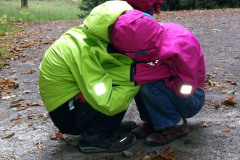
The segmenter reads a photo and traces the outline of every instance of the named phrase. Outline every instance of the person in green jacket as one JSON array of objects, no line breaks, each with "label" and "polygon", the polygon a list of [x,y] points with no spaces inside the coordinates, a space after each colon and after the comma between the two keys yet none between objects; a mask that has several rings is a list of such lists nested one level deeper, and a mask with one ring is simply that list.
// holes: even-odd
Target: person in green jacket
[{"label": "person in green jacket", "polygon": [[123,134],[116,134],[126,111],[131,102],[139,90],[139,86],[135,86],[130,79],[130,72],[132,59],[118,52],[111,47],[110,42],[110,35],[111,29],[118,17],[128,10],[133,9],[130,5],[123,1],[114,2],[109,1],[93,9],[89,16],[85,19],[82,25],[69,30],[60,37],[46,52],[40,65],[39,84],[39,89],[42,100],[54,124],[62,133],[82,136],[79,142],[79,147],[82,152],[118,152],[129,148],[135,140],[135,136],[131,133]]}]

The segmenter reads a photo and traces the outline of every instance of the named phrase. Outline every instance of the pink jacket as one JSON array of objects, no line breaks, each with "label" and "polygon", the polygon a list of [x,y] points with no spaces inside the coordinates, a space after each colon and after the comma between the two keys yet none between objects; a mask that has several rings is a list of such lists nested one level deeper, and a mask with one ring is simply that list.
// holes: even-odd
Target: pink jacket
[{"label": "pink jacket", "polygon": [[[205,72],[205,62],[202,50],[201,50],[199,41],[197,39],[191,32],[178,24],[170,23],[160,23],[151,17],[138,10],[128,10],[125,14],[120,16],[114,25],[111,34],[111,43],[121,52],[132,58],[136,61],[133,68],[132,80],[138,83],[139,85],[158,80],[163,80],[169,88],[177,94],[183,97],[187,97],[193,94],[198,87],[204,87],[206,70]],[[182,85],[191,85],[193,88],[191,94],[187,95],[180,94],[180,89]]]},{"label": "pink jacket", "polygon": [[154,8],[154,9],[159,8],[160,8],[162,4],[162,0],[124,0],[126,1],[131,5],[138,8],[142,11],[144,12],[148,10],[153,4]]}]

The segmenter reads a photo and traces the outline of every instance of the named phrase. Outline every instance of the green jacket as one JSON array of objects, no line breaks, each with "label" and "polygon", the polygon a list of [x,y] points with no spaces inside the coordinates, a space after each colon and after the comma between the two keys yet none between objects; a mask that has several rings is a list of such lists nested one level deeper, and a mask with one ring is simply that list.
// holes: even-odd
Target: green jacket
[{"label": "green jacket", "polygon": [[109,1],[97,7],[96,7],[84,21],[83,25],[70,29],[57,40],[46,52],[40,66],[39,83],[39,89],[41,97],[48,111],[52,111],[76,95],[77,93],[82,92],[85,98],[90,105],[97,110],[107,115],[111,116],[126,110],[139,89],[139,86],[135,86],[133,82],[130,81],[130,68],[132,61],[132,59],[120,53],[107,53],[107,46],[110,42],[109,35],[112,27],[117,18],[126,11],[132,9],[130,5],[123,1]]}]

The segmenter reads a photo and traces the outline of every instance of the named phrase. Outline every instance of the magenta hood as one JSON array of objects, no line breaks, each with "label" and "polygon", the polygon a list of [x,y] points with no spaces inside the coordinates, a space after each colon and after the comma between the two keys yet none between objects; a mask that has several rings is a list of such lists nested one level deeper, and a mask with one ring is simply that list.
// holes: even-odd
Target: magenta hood
[{"label": "magenta hood", "polygon": [[[129,10],[124,14],[119,17],[116,23],[115,23],[111,33],[111,41],[112,45],[116,47],[116,49],[132,58],[137,60],[140,61],[151,61],[150,57],[148,52],[155,52],[159,48],[161,39],[161,35],[163,31],[163,27],[151,16],[147,14],[137,10]],[[139,56],[144,53],[148,53],[143,56]],[[134,55],[138,55],[137,57]]]}]

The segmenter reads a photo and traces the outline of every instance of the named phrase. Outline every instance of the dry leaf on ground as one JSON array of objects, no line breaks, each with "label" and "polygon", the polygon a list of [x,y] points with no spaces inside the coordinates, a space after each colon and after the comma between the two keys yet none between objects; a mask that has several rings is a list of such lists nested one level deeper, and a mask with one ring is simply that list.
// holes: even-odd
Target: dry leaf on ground
[{"label": "dry leaf on ground", "polygon": [[3,139],[7,139],[12,137],[16,134],[15,133],[14,131],[13,133],[7,135],[7,136],[0,138]]},{"label": "dry leaf on ground", "polygon": [[66,140],[67,136],[68,135],[63,134],[58,130],[54,132],[56,133],[51,135],[50,134],[50,139],[53,140]]},{"label": "dry leaf on ground", "polygon": [[164,152],[160,152],[155,155],[153,159],[154,160],[180,160],[178,156],[173,151],[173,147],[171,146],[169,146]]},{"label": "dry leaf on ground", "polygon": [[230,132],[230,130],[229,129],[226,129],[222,130],[222,132]]},{"label": "dry leaf on ground", "polygon": [[232,105],[233,106],[235,104],[239,104],[234,100],[235,96],[231,96],[233,97],[230,97],[226,99],[222,102],[220,103],[223,105]]}]

